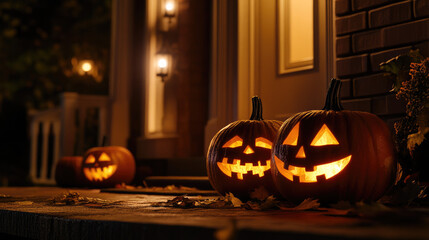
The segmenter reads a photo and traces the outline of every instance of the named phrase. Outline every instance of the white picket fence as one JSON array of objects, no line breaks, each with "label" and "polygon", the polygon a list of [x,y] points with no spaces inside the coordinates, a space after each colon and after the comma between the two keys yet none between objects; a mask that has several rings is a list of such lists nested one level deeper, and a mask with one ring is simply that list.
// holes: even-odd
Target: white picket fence
[{"label": "white picket fence", "polygon": [[108,129],[109,99],[107,96],[91,95],[80,95],[76,93],[66,92],[61,95],[61,103],[59,108],[41,111],[30,114],[30,177],[33,183],[38,184],[56,184],[54,179],[56,163],[61,156],[71,156],[82,153],[85,149],[85,142],[93,137],[95,145],[100,145],[104,136],[108,137]]}]

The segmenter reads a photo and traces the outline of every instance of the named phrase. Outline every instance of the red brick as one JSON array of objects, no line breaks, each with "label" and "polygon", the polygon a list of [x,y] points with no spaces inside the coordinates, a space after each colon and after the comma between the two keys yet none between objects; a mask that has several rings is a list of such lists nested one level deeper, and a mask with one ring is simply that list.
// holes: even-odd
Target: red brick
[{"label": "red brick", "polygon": [[336,20],[336,35],[340,35],[348,33],[355,32],[360,30],[364,30],[366,27],[366,12],[362,12],[342,17],[338,17]]},{"label": "red brick", "polygon": [[394,77],[385,73],[378,73],[380,74],[375,74],[367,76],[357,78],[353,79],[353,96],[360,97],[380,94],[384,94],[388,92],[392,89],[392,85],[394,80]]},{"label": "red brick", "polygon": [[342,83],[340,91],[340,97],[343,98],[350,98],[352,96],[351,93],[351,80],[349,79],[342,79],[341,82]]},{"label": "red brick", "polygon": [[374,7],[387,3],[392,0],[352,0],[352,10],[354,11],[369,8]]},{"label": "red brick", "polygon": [[374,98],[372,99],[371,103],[371,107],[372,113],[379,115],[388,115],[405,113],[405,101],[396,99],[395,94],[390,94],[385,96]]},{"label": "red brick", "polygon": [[347,110],[362,111],[367,112],[371,112],[371,99],[369,98],[365,98],[361,99],[345,100],[342,101],[342,106]]},{"label": "red brick", "polygon": [[344,58],[340,58],[337,62],[336,64],[337,70],[337,75],[341,77],[343,76],[347,76],[362,73],[367,72],[368,54],[365,54],[361,55]]},{"label": "red brick", "polygon": [[383,29],[383,33],[384,45],[387,47],[395,46],[410,43],[422,41],[429,40],[429,19],[421,19],[423,20],[415,21],[411,22],[393,26]]},{"label": "red brick", "polygon": [[401,48],[391,49],[384,51],[370,54],[370,58],[371,68],[373,72],[381,71],[380,70],[380,63],[384,62],[390,59],[399,55],[408,53],[411,48],[412,47],[405,47]]},{"label": "red brick", "polygon": [[380,30],[371,30],[373,31],[368,31],[360,33],[354,34],[353,33],[352,40],[352,49],[354,53],[362,52],[363,51],[372,50],[383,47],[383,42],[382,31]]},{"label": "red brick", "polygon": [[414,16],[417,18],[425,17],[429,16],[429,0],[414,0]]},{"label": "red brick", "polygon": [[411,19],[412,15],[412,0],[407,0],[409,1],[401,2],[385,6],[369,11],[369,27],[372,28],[390,25],[398,23],[404,22]]},{"label": "red brick", "polygon": [[351,53],[351,38],[348,34],[347,36],[339,37],[336,40],[336,54],[337,56],[341,56],[346,55]]},{"label": "red brick", "polygon": [[390,114],[394,114],[405,113],[406,107],[406,101],[403,99],[397,99],[395,94],[391,94],[386,97],[387,109],[387,113]]},{"label": "red brick", "polygon": [[350,0],[336,0],[335,3],[335,12],[337,16],[339,15],[343,15],[349,12],[350,10]]},{"label": "red brick", "polygon": [[415,45],[415,48],[419,49],[421,54],[426,57],[429,57],[429,41],[428,41]]}]

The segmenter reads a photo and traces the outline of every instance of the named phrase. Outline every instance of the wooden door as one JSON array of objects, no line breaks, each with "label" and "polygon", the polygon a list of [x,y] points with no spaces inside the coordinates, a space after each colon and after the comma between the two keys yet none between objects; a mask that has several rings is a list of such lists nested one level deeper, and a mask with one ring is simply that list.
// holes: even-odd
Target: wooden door
[{"label": "wooden door", "polygon": [[332,44],[332,1],[314,0],[239,0],[238,5],[238,96],[238,119],[245,119],[249,117],[251,111],[250,98],[254,95],[260,96],[263,102],[265,119],[276,119],[283,120],[297,112],[313,109],[319,109],[323,106],[325,95],[329,80],[333,73]]}]

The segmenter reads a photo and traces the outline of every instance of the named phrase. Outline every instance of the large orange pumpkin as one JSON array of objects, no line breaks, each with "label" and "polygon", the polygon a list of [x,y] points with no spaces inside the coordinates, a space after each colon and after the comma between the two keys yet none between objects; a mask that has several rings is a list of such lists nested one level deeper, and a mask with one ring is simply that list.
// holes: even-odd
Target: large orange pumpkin
[{"label": "large orange pumpkin", "polygon": [[106,146],[104,147],[95,147],[88,150],[83,157],[82,170],[82,174],[85,179],[85,185],[95,187],[112,187],[118,184],[124,183],[129,184],[133,180],[135,173],[135,161],[133,155],[126,148],[118,146]]},{"label": "large orange pumpkin", "polygon": [[325,107],[321,110],[316,110],[299,113],[286,120],[281,127],[273,147],[272,164],[272,171],[275,183],[279,191],[286,199],[298,202],[310,197],[319,199],[323,202],[334,202],[340,200],[358,201],[363,200],[375,200],[381,197],[391,185],[396,174],[396,163],[393,143],[387,125],[375,115],[367,112],[351,111],[342,110],[339,95],[341,81],[333,79],[328,92]]},{"label": "large orange pumpkin", "polygon": [[228,125],[219,131],[213,138],[208,149],[207,160],[207,170],[209,179],[213,187],[222,194],[230,192],[239,197],[244,199],[249,198],[251,192],[256,188],[263,187],[273,194],[275,190],[271,175],[271,153],[272,143],[281,124],[281,121],[269,120],[263,120],[262,115],[262,105],[261,101],[257,96],[252,99],[253,106],[252,115],[249,120],[236,121]]}]

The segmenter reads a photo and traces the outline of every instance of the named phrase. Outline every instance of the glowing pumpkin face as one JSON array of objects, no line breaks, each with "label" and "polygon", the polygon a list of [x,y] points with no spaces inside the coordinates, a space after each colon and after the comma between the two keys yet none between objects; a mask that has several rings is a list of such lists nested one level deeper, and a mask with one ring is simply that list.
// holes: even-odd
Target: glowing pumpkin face
[{"label": "glowing pumpkin face", "polygon": [[276,192],[272,179],[271,172],[271,153],[272,143],[281,124],[279,121],[267,120],[262,120],[262,111],[260,99],[256,97],[252,99],[253,101],[253,111],[251,120],[236,121],[223,128],[213,138],[209,147],[207,158],[207,168],[209,179],[213,187],[222,194],[232,192],[234,195],[244,199],[249,197],[250,193],[256,188],[263,187],[273,194]]},{"label": "glowing pumpkin face", "polygon": [[272,172],[277,189],[288,200],[299,202],[307,198],[316,198],[323,202],[333,202],[341,200],[355,201],[368,200],[376,200],[381,197],[393,182],[396,172],[396,163],[393,144],[388,127],[381,119],[372,114],[364,112],[342,110],[339,98],[340,81],[334,79],[331,83],[328,93],[326,104],[323,110],[315,110],[299,113],[286,120],[280,128],[273,146],[272,159]]},{"label": "glowing pumpkin face", "polygon": [[96,187],[112,187],[118,184],[124,183],[128,184],[133,180],[135,173],[135,161],[133,155],[125,148],[117,146],[107,146],[105,147],[98,147],[89,149],[85,154],[82,166],[82,172],[86,180],[85,185]]},{"label": "glowing pumpkin face", "polygon": [[117,166],[117,165],[112,163],[111,157],[104,152],[101,152],[101,154],[96,154],[99,156],[94,156],[94,154],[89,154],[85,160],[84,162],[83,169],[84,174],[86,178],[90,181],[101,181],[105,180],[109,178],[116,172]]},{"label": "glowing pumpkin face", "polygon": [[256,175],[259,177],[263,177],[266,171],[270,170],[271,152],[272,142],[263,137],[259,137],[246,144],[243,144],[243,139],[237,135],[227,141],[222,147],[225,152],[222,162],[217,162],[217,165],[222,172],[229,177],[233,177],[231,173],[235,173],[237,179],[242,180],[244,175]]},{"label": "glowing pumpkin face", "polygon": [[[298,145],[300,123],[298,122],[292,129],[291,131],[285,139],[282,145],[289,148],[287,158],[289,163],[287,168],[284,167],[285,163],[276,156],[274,156],[276,166],[280,173],[286,178],[291,181],[297,181],[301,183],[313,183],[318,181],[318,178],[321,181],[332,178],[343,170],[349,163],[352,157],[352,154],[333,161],[328,159],[331,162],[327,162],[322,159],[318,158],[319,154],[317,152],[320,152],[324,150],[323,148],[334,149],[335,146],[340,144],[326,124],[324,123],[313,139],[309,142],[304,139],[299,141],[302,145]],[[305,148],[309,152],[318,151],[307,159],[305,150]],[[313,147],[313,151],[309,149]]]}]

